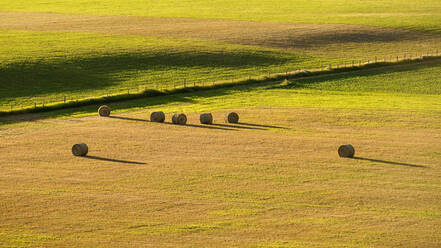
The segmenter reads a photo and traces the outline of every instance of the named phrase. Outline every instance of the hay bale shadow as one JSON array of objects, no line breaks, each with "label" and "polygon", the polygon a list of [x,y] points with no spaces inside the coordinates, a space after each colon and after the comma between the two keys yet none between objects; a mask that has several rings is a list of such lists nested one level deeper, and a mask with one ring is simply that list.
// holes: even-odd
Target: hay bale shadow
[{"label": "hay bale shadow", "polygon": [[81,157],[84,158],[98,160],[110,162],[120,163],[131,164],[144,165],[147,163],[141,162],[131,161],[123,160],[113,159],[101,157],[95,156],[88,155]]},{"label": "hay bale shadow", "polygon": [[268,130],[268,129],[257,127],[250,127],[237,125],[223,124],[215,123],[211,123],[213,124],[209,124],[213,126],[218,126],[222,127],[231,128],[248,129],[261,130]]},{"label": "hay bale shadow", "polygon": [[285,129],[289,129],[291,128],[277,126],[271,125],[266,125],[250,123],[240,122],[236,123],[239,125],[240,125],[256,127],[268,128]]},{"label": "hay bale shadow", "polygon": [[413,164],[407,163],[397,162],[382,160],[367,158],[354,156],[353,158],[348,158],[350,159],[361,160],[373,162],[388,164],[395,165],[406,166],[410,167],[425,168],[429,168],[429,167],[422,165]]},{"label": "hay bale shadow", "polygon": [[120,119],[125,120],[137,121],[146,122],[151,122],[149,121],[144,119],[132,118],[128,117],[116,116],[108,116],[108,118]]}]

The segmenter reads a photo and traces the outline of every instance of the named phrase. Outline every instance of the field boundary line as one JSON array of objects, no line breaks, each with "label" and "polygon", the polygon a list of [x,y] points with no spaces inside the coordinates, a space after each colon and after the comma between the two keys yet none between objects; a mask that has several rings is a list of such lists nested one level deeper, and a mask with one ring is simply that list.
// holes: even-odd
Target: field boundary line
[{"label": "field boundary line", "polygon": [[9,110],[4,110],[0,111],[0,116],[18,115],[20,114],[46,112],[65,109],[98,104],[106,104],[137,99],[183,93],[209,90],[219,88],[227,88],[244,85],[259,87],[265,84],[272,84],[279,83],[284,80],[295,80],[321,78],[333,75],[340,75],[363,71],[377,71],[386,68],[394,68],[421,64],[439,62],[441,57],[438,53],[436,55],[428,56],[422,56],[418,58],[408,59],[397,60],[393,62],[388,62],[384,61],[380,62],[369,61],[348,66],[337,65],[312,69],[303,69],[281,73],[276,73],[252,77],[218,81],[207,83],[188,85],[184,81],[183,85],[177,87],[161,89],[160,88],[139,90],[129,89],[120,89],[117,93],[100,96],[89,97],[73,99],[69,99],[65,96],[57,101],[44,101],[37,104],[36,102],[32,105],[15,107],[11,106]]}]

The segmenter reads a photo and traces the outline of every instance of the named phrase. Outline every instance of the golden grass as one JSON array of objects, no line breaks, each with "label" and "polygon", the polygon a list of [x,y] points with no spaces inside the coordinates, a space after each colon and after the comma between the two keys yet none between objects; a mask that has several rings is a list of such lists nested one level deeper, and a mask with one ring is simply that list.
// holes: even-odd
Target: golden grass
[{"label": "golden grass", "polygon": [[[424,113],[363,110],[341,112],[337,109],[289,108],[264,108],[235,109],[246,124],[219,124],[227,111],[213,111],[215,124],[210,128],[200,126],[198,113],[188,113],[189,125],[183,126],[146,122],[145,110],[140,113],[119,114],[119,118],[101,118],[97,116],[62,120],[51,119],[0,127],[0,197],[0,246],[89,247],[93,246],[114,247],[178,247],[182,246],[229,247],[438,247],[441,242],[441,200],[438,196],[440,188],[441,146],[438,118],[428,118]],[[337,156],[338,145],[352,143],[361,159],[342,159]],[[70,145],[85,141],[90,147],[89,158],[78,158],[71,155]],[[400,119],[403,125],[398,127],[390,119],[397,115],[413,117]],[[381,125],[353,125],[352,119]]]},{"label": "golden grass", "polygon": [[[438,49],[441,42],[441,35],[400,29],[357,25],[337,24],[298,24],[206,19],[135,17],[131,16],[103,16],[43,13],[9,12],[0,12],[0,29],[9,30],[22,30],[68,32],[95,33],[121,35],[134,35],[151,36],[163,38],[180,38],[227,42],[227,43],[287,49],[291,51],[307,53],[315,56],[362,59],[371,59],[376,55],[380,60],[389,55],[420,54]],[[367,53],[372,57],[365,57]]]}]

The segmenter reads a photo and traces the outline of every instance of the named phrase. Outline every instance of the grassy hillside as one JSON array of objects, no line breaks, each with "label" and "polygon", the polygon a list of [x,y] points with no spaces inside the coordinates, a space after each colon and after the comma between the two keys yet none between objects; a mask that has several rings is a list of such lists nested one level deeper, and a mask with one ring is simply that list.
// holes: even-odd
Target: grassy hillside
[{"label": "grassy hillside", "polygon": [[138,0],[118,1],[76,1],[72,0],[52,1],[37,1],[25,0],[13,1],[1,0],[0,5],[0,10],[11,11],[32,11],[82,14],[115,15],[147,16],[160,17],[179,17],[247,20],[278,22],[314,23],[337,23],[369,25],[405,28],[441,33],[440,22],[441,24],[441,3],[436,0],[393,0],[389,1],[379,0],[316,0],[312,1],[300,0],[291,1],[287,0],[255,0],[251,1],[223,0],[214,1],[192,0],[181,1],[177,0],[156,0],[142,1]]},{"label": "grassy hillside", "polygon": [[[341,62],[343,60],[321,58],[257,47],[177,39],[162,39],[134,36],[119,36],[83,34],[4,31],[0,37],[0,70],[1,76],[0,103],[5,109],[12,105],[30,105],[44,101],[62,100],[64,96],[71,99],[110,94],[123,91],[145,89],[172,88],[176,85],[182,87],[185,80],[188,85],[208,83],[218,80],[228,80],[283,71],[314,67],[321,64]],[[13,47],[9,46],[10,40],[20,40]]]},{"label": "grassy hillside", "polygon": [[[230,81],[239,78],[340,64],[371,60],[379,60],[418,56],[441,51],[441,36],[438,31],[440,4],[435,1],[256,1],[218,1],[214,2],[192,1],[63,1],[52,2],[30,1],[0,1],[0,30],[0,109],[4,110],[63,100],[94,97],[149,88],[162,88],[196,84],[208,84],[218,80]],[[28,11],[29,13],[6,11]]]}]

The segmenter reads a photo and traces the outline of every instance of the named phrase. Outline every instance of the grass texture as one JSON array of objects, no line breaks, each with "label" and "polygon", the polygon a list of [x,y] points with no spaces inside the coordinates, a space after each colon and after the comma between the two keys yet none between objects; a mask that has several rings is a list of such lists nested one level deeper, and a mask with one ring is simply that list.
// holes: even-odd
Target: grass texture
[{"label": "grass texture", "polygon": [[294,1],[286,0],[255,0],[251,1],[221,0],[216,1],[190,0],[181,1],[175,0],[151,0],[147,1],[131,0],[122,2],[117,0],[107,1],[90,1],[86,0],[80,1],[69,0],[55,1],[39,1],[21,0],[12,2],[3,0],[0,3],[0,10],[9,11],[48,12],[81,14],[167,17],[209,18],[274,22],[313,23],[335,23],[368,25],[409,29],[440,33],[441,13],[441,3],[436,0],[393,0],[389,1],[377,0],[317,0],[313,1],[299,0]]}]

